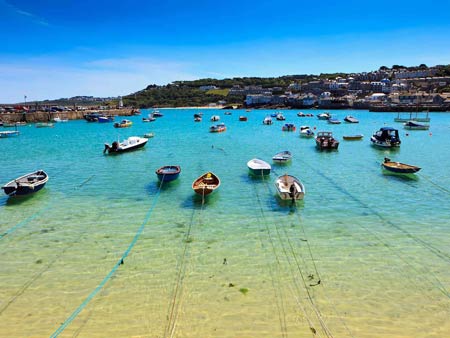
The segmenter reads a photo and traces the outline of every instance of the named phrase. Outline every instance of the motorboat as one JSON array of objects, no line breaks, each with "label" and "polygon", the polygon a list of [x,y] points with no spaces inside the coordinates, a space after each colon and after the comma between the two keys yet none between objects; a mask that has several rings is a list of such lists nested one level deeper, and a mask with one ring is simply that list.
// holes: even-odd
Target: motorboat
[{"label": "motorboat", "polygon": [[211,116],[210,121],[215,122],[215,121],[219,121],[220,120],[220,116],[216,115],[212,115],[214,116]]},{"label": "motorboat", "polygon": [[221,124],[214,125],[209,128],[209,131],[213,133],[218,133],[226,131],[226,127],[224,123],[219,123]]},{"label": "motorboat", "polygon": [[309,126],[300,126],[300,135],[301,137],[310,138],[314,137],[315,134],[314,133]]},{"label": "motorboat", "polygon": [[285,119],[284,115],[280,112],[276,114],[276,120],[282,121],[285,120]]},{"label": "motorboat", "polygon": [[287,123],[283,125],[282,130],[283,131],[296,131],[296,126],[294,124],[290,123]]},{"label": "motorboat", "polygon": [[273,123],[272,118],[271,116],[266,116],[263,121],[263,124],[266,125],[271,125]]},{"label": "motorboat", "polygon": [[398,130],[394,128],[390,127],[382,127],[372,135],[370,140],[374,146],[385,148],[388,148],[399,147],[401,143],[399,136]]},{"label": "motorboat", "polygon": [[350,115],[347,115],[344,119],[345,122],[352,123],[359,123],[359,120],[356,118]]},{"label": "motorboat", "polygon": [[320,120],[327,120],[332,116],[329,113],[325,112],[323,113],[321,113],[317,115],[317,118]]},{"label": "motorboat", "polygon": [[292,160],[292,155],[290,151],[285,150],[276,154],[272,157],[273,162],[280,163],[286,163]]},{"label": "motorboat", "polygon": [[404,123],[404,128],[410,130],[428,130],[430,126],[429,125],[429,124],[420,123],[416,121],[411,120]]},{"label": "motorboat", "polygon": [[181,167],[177,165],[169,165],[158,168],[155,172],[158,178],[161,182],[169,182],[174,180],[177,179],[181,171]]},{"label": "motorboat", "polygon": [[113,122],[114,120],[114,116],[110,116],[102,115],[98,117],[98,122],[101,123],[106,123]]},{"label": "motorboat", "polygon": [[103,153],[115,154],[130,151],[144,147],[148,140],[147,138],[140,137],[136,136],[132,136],[121,142],[117,141],[113,141],[112,145],[105,143],[105,147]]},{"label": "motorboat", "polygon": [[339,141],[333,137],[333,136],[332,132],[326,131],[320,131],[319,133],[318,131],[316,138],[315,137],[316,143],[316,147],[321,150],[327,150],[338,149],[339,145]]},{"label": "motorboat", "polygon": [[331,124],[341,124],[341,121],[338,119],[330,117],[328,120],[328,123]]},{"label": "motorboat", "polygon": [[132,121],[125,119],[122,120],[122,121],[114,123],[114,127],[117,128],[122,128],[131,127],[133,123],[132,122]]},{"label": "motorboat", "polygon": [[260,159],[256,158],[254,158],[247,162],[247,165],[249,169],[250,173],[256,176],[262,176],[269,175],[271,171],[271,167],[270,164]]},{"label": "motorboat", "polygon": [[38,122],[40,123],[36,123],[36,127],[39,128],[43,128],[47,127],[51,128],[54,127],[54,124],[50,122]]},{"label": "motorboat", "polygon": [[249,119],[245,116],[240,116],[239,119],[239,121],[246,121]]},{"label": "motorboat", "polygon": [[0,131],[0,138],[5,138],[18,136],[21,133],[17,130],[9,130],[7,131]]},{"label": "motorboat", "polygon": [[49,177],[45,171],[41,170],[37,170],[17,178],[9,182],[2,187],[5,193],[9,196],[18,196],[27,195],[35,193],[43,188],[47,182]]},{"label": "motorboat", "polygon": [[303,199],[306,191],[304,186],[300,180],[294,176],[287,174],[280,176],[276,179],[275,184],[276,189],[279,197],[283,200],[290,200],[294,201]]},{"label": "motorboat", "polygon": [[392,161],[388,158],[384,158],[384,162],[381,164],[382,168],[388,171],[395,173],[406,174],[410,174],[418,172],[421,168],[416,166]]},{"label": "motorboat", "polygon": [[204,196],[208,195],[215,191],[215,190],[219,188],[221,182],[218,176],[211,172],[207,172],[199,177],[194,181],[192,185],[192,189],[198,194]]},{"label": "motorboat", "polygon": [[68,122],[68,119],[63,119],[58,116],[54,118],[53,117],[53,121],[57,123],[66,122]]}]

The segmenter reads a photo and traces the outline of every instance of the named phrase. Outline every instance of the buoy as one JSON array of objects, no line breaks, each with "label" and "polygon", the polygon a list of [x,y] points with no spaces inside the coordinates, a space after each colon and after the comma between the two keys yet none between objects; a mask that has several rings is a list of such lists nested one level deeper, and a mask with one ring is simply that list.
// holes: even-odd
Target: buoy
[{"label": "buoy", "polygon": [[409,133],[404,134],[407,136],[409,136]]},{"label": "buoy", "polygon": [[429,135],[432,136],[432,132],[430,132]]},{"label": "buoy", "polygon": [[316,126],[314,126],[313,129],[316,130]]}]

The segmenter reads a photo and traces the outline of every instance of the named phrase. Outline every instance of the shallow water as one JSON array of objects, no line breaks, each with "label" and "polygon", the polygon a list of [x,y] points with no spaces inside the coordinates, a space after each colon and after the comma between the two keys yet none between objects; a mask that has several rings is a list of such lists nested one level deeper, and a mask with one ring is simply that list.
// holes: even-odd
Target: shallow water
[{"label": "shallow water", "polygon": [[[111,125],[73,121],[57,124],[52,128],[20,127],[20,137],[1,140],[2,152],[0,174],[1,184],[28,172],[43,168],[51,177],[45,188],[34,196],[20,199],[0,197],[0,250],[3,259],[0,271],[0,337],[44,337],[61,332],[61,336],[96,337],[298,337],[314,335],[340,337],[446,337],[450,331],[450,221],[449,182],[450,114],[431,113],[431,126],[429,131],[407,131],[393,121],[396,114],[361,111],[333,111],[340,120],[348,113],[360,119],[360,124],[330,125],[315,118],[298,118],[295,111],[284,111],[286,121],[267,126],[261,123],[270,110],[234,111],[228,116],[221,110],[204,110],[203,122],[193,123],[193,114],[199,110],[163,109],[164,116],[151,123],[140,122],[143,115],[132,117],[132,128],[116,129]],[[306,187],[306,198],[295,206],[277,199],[273,181],[284,172],[299,177]],[[245,163],[256,156],[271,163],[271,157],[282,149],[293,152],[292,164],[273,166],[272,174],[265,179],[250,177]],[[156,134],[143,149],[116,156],[103,155],[103,143],[148,132]],[[331,130],[341,142],[338,152],[316,151],[314,140],[299,138],[299,125],[310,125],[318,130]],[[384,125],[398,127],[403,142],[399,150],[378,150],[369,144],[370,135]],[[222,180],[219,190],[204,200],[194,194],[190,186],[196,177],[213,170]],[[383,173],[379,165],[385,157],[422,167],[420,173],[408,177]],[[172,164],[181,165],[182,171],[179,179],[161,187],[154,172],[158,167]],[[225,133],[209,134],[209,117],[217,113],[228,128]],[[342,141],[342,135],[365,134],[362,141]],[[297,132],[281,132],[284,122],[296,123]],[[248,122],[239,121],[239,115],[248,115]],[[123,264],[117,264],[126,252]]]}]

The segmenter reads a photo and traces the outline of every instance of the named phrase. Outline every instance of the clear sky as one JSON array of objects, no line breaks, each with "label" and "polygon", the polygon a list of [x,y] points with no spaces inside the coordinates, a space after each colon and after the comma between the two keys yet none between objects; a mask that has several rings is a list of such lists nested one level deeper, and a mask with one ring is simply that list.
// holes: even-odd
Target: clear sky
[{"label": "clear sky", "polygon": [[450,1],[382,0],[371,2],[364,1],[240,0],[216,1],[146,0],[77,0],[0,0],[0,103],[23,102],[25,94],[28,101],[85,95],[102,97],[124,95],[140,90],[151,84],[166,84],[176,80],[189,80],[209,77],[220,78],[247,76],[277,76],[293,74],[318,74],[322,72],[358,72],[375,70],[382,66],[402,65],[412,66],[424,63],[429,66],[450,63]]}]

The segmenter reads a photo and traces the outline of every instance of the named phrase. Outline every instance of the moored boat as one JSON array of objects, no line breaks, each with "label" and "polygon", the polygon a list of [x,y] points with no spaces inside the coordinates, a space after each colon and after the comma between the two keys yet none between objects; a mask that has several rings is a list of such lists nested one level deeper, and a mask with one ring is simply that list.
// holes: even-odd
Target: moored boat
[{"label": "moored boat", "polygon": [[309,138],[314,137],[315,134],[314,133],[309,126],[300,126],[300,136],[302,137]]},{"label": "moored boat", "polygon": [[356,134],[354,135],[344,135],[343,138],[345,140],[361,140],[363,138],[363,134]]},{"label": "moored boat", "polygon": [[46,172],[42,170],[37,170],[37,171],[24,175],[9,182],[2,187],[5,193],[9,196],[18,196],[31,194],[36,192],[40,190],[44,187],[48,180],[48,176]]},{"label": "moored boat", "polygon": [[338,119],[330,117],[328,120],[328,123],[331,124],[341,124],[341,121]]},{"label": "moored boat", "polygon": [[122,128],[131,127],[133,123],[132,122],[132,121],[125,119],[120,122],[118,122],[114,123],[114,127],[117,128]]},{"label": "moored boat", "polygon": [[356,118],[350,115],[347,115],[344,119],[345,122],[352,123],[359,123],[359,120]]},{"label": "moored boat", "polygon": [[98,117],[98,122],[101,123],[106,123],[113,122],[114,120],[114,116],[110,116],[102,115]]},{"label": "moored boat", "polygon": [[219,123],[221,124],[214,125],[209,128],[209,131],[213,133],[217,133],[226,131],[226,127],[224,123]]},{"label": "moored boat", "polygon": [[220,120],[220,116],[216,115],[212,115],[214,116],[211,116],[210,121],[214,122],[215,121],[219,121]]},{"label": "moored boat", "polygon": [[290,123],[287,123],[283,125],[282,130],[283,131],[296,131],[296,126],[294,124]]},{"label": "moored boat", "polygon": [[276,179],[275,184],[277,191],[279,197],[283,200],[290,200],[294,201],[303,199],[306,191],[304,186],[300,180],[294,176],[287,174],[280,176]]},{"label": "moored boat", "polygon": [[271,165],[266,162],[260,159],[256,158],[254,158],[247,162],[247,165],[249,169],[250,173],[256,176],[262,176],[269,175],[271,170]]},{"label": "moored boat", "polygon": [[208,195],[215,191],[215,190],[219,188],[220,184],[220,180],[218,176],[211,172],[207,172],[199,177],[194,181],[192,185],[192,189],[198,194],[204,196]]},{"label": "moored boat", "polygon": [[410,130],[428,130],[429,128],[429,124],[424,124],[411,120],[404,123],[404,128]]},{"label": "moored boat", "polygon": [[0,138],[5,138],[18,136],[21,133],[17,130],[9,130],[7,131],[0,131]]},{"label": "moored boat", "polygon": [[278,113],[277,113],[275,117],[277,118],[275,119],[281,121],[285,120],[285,119],[284,115],[280,112]]},{"label": "moored boat", "polygon": [[159,180],[163,182],[169,182],[174,180],[177,179],[181,171],[181,167],[177,165],[167,165],[169,166],[165,166],[158,168],[155,172]]},{"label": "moored boat", "polygon": [[271,116],[266,116],[263,121],[263,124],[266,125],[271,125],[273,123],[272,118]]},{"label": "moored boat", "polygon": [[286,163],[292,160],[292,153],[289,151],[285,150],[276,154],[272,157],[272,160],[277,163]]},{"label": "moored boat", "polygon": [[316,147],[321,150],[327,150],[338,149],[339,145],[339,141],[333,137],[332,132],[324,131],[320,131],[319,133],[318,131],[316,138],[315,137],[316,143]]},{"label": "moored boat", "polygon": [[372,144],[373,145],[378,147],[387,148],[399,147],[401,143],[399,136],[398,130],[394,128],[390,127],[382,127],[372,135],[370,140]]},{"label": "moored boat", "polygon": [[327,120],[332,116],[329,113],[325,112],[323,113],[321,113],[317,115],[317,118],[320,120]]},{"label": "moored boat", "polygon": [[240,116],[239,119],[239,121],[246,121],[249,119],[245,116]]},{"label": "moored boat", "polygon": [[68,119],[63,119],[58,116],[54,118],[53,117],[53,121],[57,123],[61,123],[68,122]]},{"label": "moored boat", "polygon": [[110,145],[106,143],[105,142],[105,147],[103,153],[115,154],[129,151],[144,147],[148,140],[147,138],[144,138],[136,136],[132,136],[127,139],[121,142],[117,141],[115,141]]},{"label": "moored boat", "polygon": [[36,126],[37,128],[54,127],[54,124],[50,122],[39,122],[41,123],[36,123]]},{"label": "moored boat", "polygon": [[418,172],[421,168],[416,166],[392,161],[388,158],[384,158],[384,162],[381,164],[382,168],[388,171],[395,173],[406,174],[410,174]]}]

